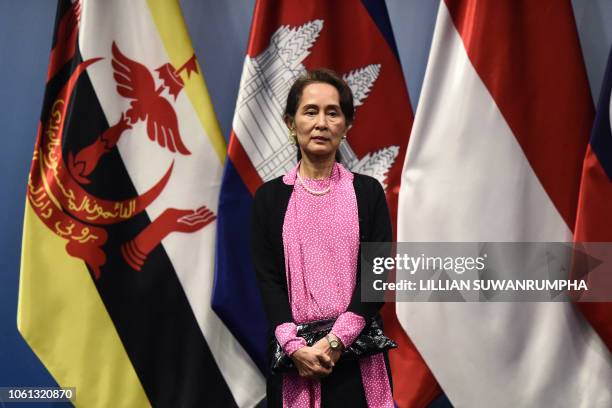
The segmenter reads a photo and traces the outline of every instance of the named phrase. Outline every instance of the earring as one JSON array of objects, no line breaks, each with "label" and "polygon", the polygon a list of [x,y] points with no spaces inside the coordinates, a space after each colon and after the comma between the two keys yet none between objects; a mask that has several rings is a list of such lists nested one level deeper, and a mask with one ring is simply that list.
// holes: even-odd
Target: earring
[{"label": "earring", "polygon": [[290,128],[289,131],[289,141],[294,144],[297,144],[297,134],[295,128]]}]

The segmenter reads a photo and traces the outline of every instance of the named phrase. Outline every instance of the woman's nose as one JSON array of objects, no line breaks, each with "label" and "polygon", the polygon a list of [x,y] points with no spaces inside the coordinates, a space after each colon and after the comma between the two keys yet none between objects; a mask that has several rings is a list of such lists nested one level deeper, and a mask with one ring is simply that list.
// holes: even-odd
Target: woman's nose
[{"label": "woman's nose", "polygon": [[316,121],[315,126],[318,128],[327,128],[327,119],[325,114],[323,113],[319,113],[316,118]]}]

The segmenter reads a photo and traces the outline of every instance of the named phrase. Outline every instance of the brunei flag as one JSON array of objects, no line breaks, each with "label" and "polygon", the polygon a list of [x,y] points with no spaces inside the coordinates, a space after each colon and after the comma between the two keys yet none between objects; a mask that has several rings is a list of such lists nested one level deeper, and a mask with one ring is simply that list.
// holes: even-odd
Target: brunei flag
[{"label": "brunei flag", "polygon": [[17,328],[60,386],[76,387],[76,405],[89,407],[194,406],[254,406],[263,396],[264,384],[255,365],[210,307],[218,200],[225,148],[177,0],[146,0],[63,1],[59,3],[43,108],[27,187]]}]

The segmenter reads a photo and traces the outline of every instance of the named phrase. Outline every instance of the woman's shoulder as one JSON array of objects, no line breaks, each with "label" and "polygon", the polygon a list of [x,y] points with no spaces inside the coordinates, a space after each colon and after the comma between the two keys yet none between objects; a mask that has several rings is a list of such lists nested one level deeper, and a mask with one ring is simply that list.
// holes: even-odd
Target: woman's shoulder
[{"label": "woman's shoulder", "polygon": [[376,182],[377,184],[378,180],[377,179],[371,176],[365,174],[353,172],[352,173],[355,179],[362,183],[365,183],[370,184]]},{"label": "woman's shoulder", "polygon": [[280,176],[266,182],[259,186],[255,193],[255,198],[259,198],[273,196],[280,194],[284,190],[291,187],[286,185],[283,181],[284,176]]},{"label": "woman's shoulder", "polygon": [[371,176],[359,173],[353,173],[354,178],[353,180],[354,186],[356,190],[364,190],[369,192],[376,191],[383,191],[383,187],[377,179]]}]

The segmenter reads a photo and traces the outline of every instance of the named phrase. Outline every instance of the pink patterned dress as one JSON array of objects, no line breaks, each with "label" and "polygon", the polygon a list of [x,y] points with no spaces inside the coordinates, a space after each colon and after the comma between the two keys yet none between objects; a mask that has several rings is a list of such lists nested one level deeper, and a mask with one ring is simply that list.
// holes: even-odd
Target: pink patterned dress
[{"label": "pink patterned dress", "polygon": [[[297,324],[338,317],[331,331],[347,347],[353,342],[365,325],[365,318],[347,311],[356,282],[356,273],[359,244],[359,228],[357,202],[353,185],[353,174],[336,162],[329,178],[321,180],[302,179],[307,187],[315,192],[330,189],[327,194],[317,195],[308,192],[297,177],[298,165],[283,178],[283,183],[294,186],[283,224],[283,240],[289,300],[294,321],[281,324],[275,328],[275,336],[288,356],[306,344],[303,338],[297,336]],[[359,363],[365,396],[369,407],[394,407],[383,355],[380,353],[370,357],[362,358]],[[320,381],[306,379],[292,373],[283,376],[283,407],[298,408],[320,407],[321,395]]]}]

